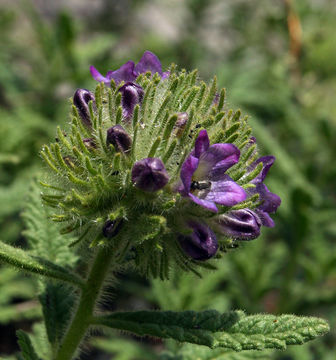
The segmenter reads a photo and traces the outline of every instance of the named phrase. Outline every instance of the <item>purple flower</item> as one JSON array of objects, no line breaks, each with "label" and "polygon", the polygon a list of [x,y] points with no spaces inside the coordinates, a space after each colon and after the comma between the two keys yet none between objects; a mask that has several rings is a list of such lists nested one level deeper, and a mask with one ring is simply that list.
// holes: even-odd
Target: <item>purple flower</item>
[{"label": "purple flower", "polygon": [[140,73],[145,73],[149,70],[152,74],[157,73],[163,78],[165,78],[169,75],[168,72],[162,72],[162,67],[160,61],[156,55],[149,51],[145,51],[142,57],[136,66],[133,61],[129,61],[123,65],[118,69],[114,71],[108,71],[105,77],[99,73],[96,67],[90,66],[90,71],[93,77],[96,81],[103,82],[107,85],[109,85],[112,79],[118,84],[122,81],[129,82],[133,82],[137,78]]},{"label": "purple flower", "polygon": [[216,237],[214,233],[207,225],[193,221],[189,221],[188,225],[193,231],[191,235],[187,236],[181,234],[178,238],[180,244],[185,253],[189,256],[195,260],[199,260],[201,261],[206,260],[214,256],[218,249],[218,243]]},{"label": "purple flower", "polygon": [[197,204],[211,211],[217,212],[218,210],[215,203],[227,206],[232,206],[246,199],[246,194],[243,188],[234,182],[229,176],[225,174],[225,171],[238,162],[240,155],[239,149],[234,144],[214,144],[210,146],[208,135],[206,130],[201,130],[195,144],[195,148],[187,158],[182,165],[180,177],[182,182],[178,186],[178,190],[183,196],[188,197]]},{"label": "purple flower", "polygon": [[230,237],[241,240],[250,240],[254,239],[260,235],[260,228],[262,224],[261,220],[255,212],[248,209],[242,209],[238,210],[233,210],[228,213],[220,215],[216,219],[219,225],[219,231],[223,234]]},{"label": "purple flower", "polygon": [[120,91],[122,95],[122,99],[123,117],[127,120],[129,120],[132,116],[135,105],[140,104],[141,104],[143,98],[144,92],[141,86],[131,82],[127,82],[126,84],[122,86],[119,90]]},{"label": "purple flower", "polygon": [[279,196],[269,191],[267,187],[263,182],[269,170],[273,164],[275,160],[275,156],[265,156],[258,159],[251,165],[250,170],[252,171],[259,163],[263,163],[263,167],[262,170],[255,179],[250,182],[255,185],[255,188],[249,189],[249,194],[259,194],[259,199],[262,203],[255,211],[261,220],[263,226],[272,227],[274,226],[274,222],[268,213],[274,213],[281,204],[281,200]]},{"label": "purple flower", "polygon": [[85,125],[91,127],[91,119],[90,114],[89,107],[88,105],[90,101],[93,101],[93,105],[95,106],[95,98],[93,94],[93,93],[86,89],[77,89],[73,97],[73,102],[77,109],[80,116],[82,120]]},{"label": "purple flower", "polygon": [[131,175],[132,181],[136,187],[144,191],[149,192],[154,192],[159,190],[167,184],[169,180],[169,176],[162,161],[158,158],[146,158],[136,162],[133,167]]},{"label": "purple flower", "polygon": [[121,125],[117,124],[107,130],[107,134],[106,141],[107,146],[111,144],[114,146],[117,152],[127,153],[131,148],[132,144],[132,140],[128,133],[127,133]]}]

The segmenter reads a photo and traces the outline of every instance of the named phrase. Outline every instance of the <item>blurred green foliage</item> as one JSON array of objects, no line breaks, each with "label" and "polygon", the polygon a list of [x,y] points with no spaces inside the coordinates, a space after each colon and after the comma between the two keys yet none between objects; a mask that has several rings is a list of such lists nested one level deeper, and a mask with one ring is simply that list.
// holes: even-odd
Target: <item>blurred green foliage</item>
[{"label": "blurred green foliage", "polygon": [[[146,48],[157,54],[166,68],[171,61],[188,69],[198,68],[204,79],[216,74],[220,85],[227,88],[229,107],[239,107],[248,114],[262,154],[273,154],[278,158],[267,179],[268,188],[281,196],[283,202],[275,216],[276,228],[264,230],[261,237],[226,257],[217,272],[205,272],[202,280],[174,273],[170,282],[147,281],[132,274],[121,276],[116,296],[104,305],[115,309],[158,308],[174,310],[215,308],[220,311],[243,309],[248,313],[260,312],[291,313],[324,317],[330,321],[332,331],[325,337],[304,346],[272,354],[270,358],[278,360],[334,360],[336,339],[336,225],[335,160],[336,156],[336,36],[336,6],[334,0],[271,1],[170,0],[102,1],[95,8],[88,0],[81,3],[69,1],[66,7],[50,2],[9,2],[0,8],[0,213],[1,240],[26,247],[26,238],[21,235],[24,227],[20,214],[25,207],[30,181],[41,167],[38,153],[41,146],[55,136],[56,125],[67,122],[68,101],[77,87],[92,88],[94,83],[90,76],[89,65],[95,65],[102,73],[118,67],[129,59],[137,61]],[[27,322],[40,317],[41,312],[34,301],[37,281],[0,267],[0,324]],[[152,359],[164,346],[160,343],[137,344],[135,340],[111,333],[106,338],[93,341],[95,346],[114,356],[100,358],[129,359]],[[0,353],[9,354],[16,350],[0,341]],[[172,354],[181,350],[168,341],[166,347]]]}]

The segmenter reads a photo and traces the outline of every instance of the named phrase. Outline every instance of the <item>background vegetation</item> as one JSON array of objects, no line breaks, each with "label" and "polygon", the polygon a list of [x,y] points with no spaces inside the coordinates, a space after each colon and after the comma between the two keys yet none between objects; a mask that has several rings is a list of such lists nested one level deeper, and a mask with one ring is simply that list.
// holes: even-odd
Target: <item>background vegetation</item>
[{"label": "background vegetation", "polygon": [[[92,88],[95,84],[88,71],[90,63],[103,72],[119,67],[130,58],[137,62],[146,48],[157,54],[166,68],[172,61],[189,70],[198,68],[204,80],[217,73],[220,85],[227,88],[228,107],[240,108],[249,116],[263,155],[274,154],[277,160],[267,179],[267,186],[282,198],[282,204],[275,216],[276,228],[264,229],[261,237],[226,257],[216,272],[205,272],[202,280],[190,275],[173,274],[170,282],[152,281],[140,278],[135,274],[122,274],[114,296],[103,305],[115,309],[159,308],[175,310],[212,308],[220,311],[243,309],[247,312],[291,313],[323,317],[330,322],[332,330],[327,336],[306,345],[271,354],[267,358],[279,360],[333,360],[336,352],[336,221],[335,165],[336,151],[336,4],[334,0],[186,0],[40,1],[3,1],[0,10],[0,236],[7,243],[26,246],[29,232],[22,232],[30,226],[29,217],[20,215],[25,207],[30,189],[29,184],[41,168],[38,149],[55,136],[56,124],[66,124],[69,100],[76,88]],[[15,331],[20,328],[37,331],[41,310],[36,299],[39,289],[38,281],[20,274],[6,267],[0,267],[0,356],[11,360],[18,348]],[[157,353],[164,348],[173,349],[174,344],[134,339],[114,333],[96,336],[83,359],[155,359]],[[56,236],[53,229],[41,229],[43,236]]]}]

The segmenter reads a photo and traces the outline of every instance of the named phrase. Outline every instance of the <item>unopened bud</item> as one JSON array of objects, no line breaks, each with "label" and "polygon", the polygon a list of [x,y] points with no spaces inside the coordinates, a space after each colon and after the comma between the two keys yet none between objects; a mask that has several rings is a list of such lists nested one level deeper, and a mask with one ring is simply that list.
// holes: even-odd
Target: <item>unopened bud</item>
[{"label": "unopened bud", "polygon": [[118,124],[108,129],[107,132],[106,143],[108,147],[111,143],[115,148],[116,152],[127,153],[131,148],[132,144],[132,140],[128,133],[126,132],[122,126]]},{"label": "unopened bud", "polygon": [[109,239],[117,235],[119,232],[121,228],[123,222],[122,218],[121,220],[117,219],[118,220],[107,220],[104,225],[102,230],[104,237],[108,238]]},{"label": "unopened bud", "polygon": [[225,235],[240,240],[251,240],[257,238],[260,234],[260,228],[262,224],[260,219],[257,214],[253,211],[248,209],[232,210],[229,213],[220,215],[217,219],[220,226],[219,231]]},{"label": "unopened bud", "polygon": [[207,225],[193,221],[188,224],[193,231],[190,236],[180,235],[178,239],[182,248],[186,254],[195,260],[203,261],[208,259],[214,256],[218,249],[218,243],[216,237],[214,233]]},{"label": "unopened bud", "polygon": [[164,165],[162,161],[158,158],[145,158],[135,163],[132,169],[132,181],[136,187],[144,191],[150,192],[154,192],[159,190],[165,186],[169,182],[169,177]]},{"label": "unopened bud", "polygon": [[141,104],[144,95],[144,91],[141,86],[131,82],[128,82],[120,88],[119,91],[122,95],[122,101],[123,115],[126,120],[128,120],[132,117],[134,108],[137,104]]},{"label": "unopened bud", "polygon": [[87,149],[92,150],[97,148],[97,146],[93,138],[85,138],[84,137],[83,142]]},{"label": "unopened bud", "polygon": [[95,105],[95,98],[93,94],[93,93],[86,89],[77,89],[74,95],[73,100],[74,105],[75,105],[82,120],[85,125],[91,127],[92,123],[91,122],[91,118],[88,103],[93,100],[93,105]]},{"label": "unopened bud", "polygon": [[177,115],[177,120],[174,126],[175,131],[175,135],[180,138],[182,135],[188,121],[188,115],[186,112],[182,112]]}]

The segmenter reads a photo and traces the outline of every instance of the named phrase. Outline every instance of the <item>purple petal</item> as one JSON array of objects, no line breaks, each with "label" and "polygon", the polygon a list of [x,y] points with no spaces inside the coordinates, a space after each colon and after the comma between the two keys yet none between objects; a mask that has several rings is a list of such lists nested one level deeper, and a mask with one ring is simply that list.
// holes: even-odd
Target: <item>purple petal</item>
[{"label": "purple petal", "polygon": [[182,248],[188,256],[196,260],[200,260],[201,261],[206,260],[214,256],[218,249],[218,243],[216,237],[214,233],[207,225],[193,221],[188,224],[193,230],[192,234],[190,236],[186,236],[180,235],[178,239]]},{"label": "purple petal", "polygon": [[109,80],[114,79],[115,83],[117,84],[121,82],[122,81],[128,82],[132,82],[136,79],[137,75],[137,74],[134,70],[135,65],[133,61],[128,61],[128,62],[124,64],[118,69],[114,71],[108,71],[107,75],[106,76]]},{"label": "purple petal", "polygon": [[198,159],[191,155],[189,155],[182,165],[180,176],[181,179],[184,187],[184,194],[185,196],[189,193],[191,184],[191,180],[194,173],[198,166]]},{"label": "purple petal", "polygon": [[262,224],[261,220],[256,213],[248,209],[241,209],[239,210],[233,210],[226,214],[220,215],[217,219],[220,226],[219,231],[228,236],[241,240],[250,240],[254,239],[260,235],[260,228]]},{"label": "purple petal", "polygon": [[261,161],[263,164],[263,168],[262,170],[255,179],[252,180],[252,184],[253,183],[263,182],[269,170],[273,164],[275,160],[275,157],[273,156],[265,156],[261,157],[251,164],[251,172]]},{"label": "purple petal", "polygon": [[194,155],[197,157],[195,158],[200,158],[201,154],[207,150],[208,150],[210,144],[208,135],[206,130],[201,130],[195,142],[195,146]]},{"label": "purple petal", "polygon": [[160,75],[162,75],[162,67],[160,62],[157,56],[151,52],[149,51],[145,51],[142,57],[138,63],[135,67],[135,70],[136,74],[144,73],[148,71],[149,71],[153,74],[157,72]]},{"label": "purple petal", "polygon": [[279,196],[269,191],[266,185],[262,183],[257,183],[255,188],[249,190],[250,194],[254,194],[258,193],[259,195],[259,200],[263,202],[258,208],[259,209],[265,212],[270,213],[274,213],[280,205],[281,204],[281,200]]},{"label": "purple petal", "polygon": [[95,80],[99,82],[103,82],[107,84],[110,84],[110,80],[102,75],[101,74],[94,66],[90,66],[90,70],[91,74],[94,79]]},{"label": "purple petal", "polygon": [[223,175],[221,181],[212,181],[210,190],[204,197],[200,193],[200,197],[205,200],[211,201],[222,205],[229,206],[233,206],[246,199],[246,193],[244,189],[236,183],[227,175]]},{"label": "purple petal", "polygon": [[263,226],[270,227],[274,227],[275,225],[274,221],[273,220],[268,213],[258,209],[255,210],[255,211],[260,219],[262,223]]},{"label": "purple petal", "polygon": [[240,153],[239,149],[235,145],[231,144],[215,144],[210,146],[207,150],[202,153],[200,157],[199,167],[195,173],[195,179],[203,179],[208,178],[212,180],[220,180],[224,175],[225,171],[235,164],[239,161]]},{"label": "purple petal", "polygon": [[209,210],[213,212],[218,212],[218,208],[216,207],[215,202],[210,200],[204,199],[202,199],[190,193],[188,195],[191,199],[192,201],[206,209]]}]

